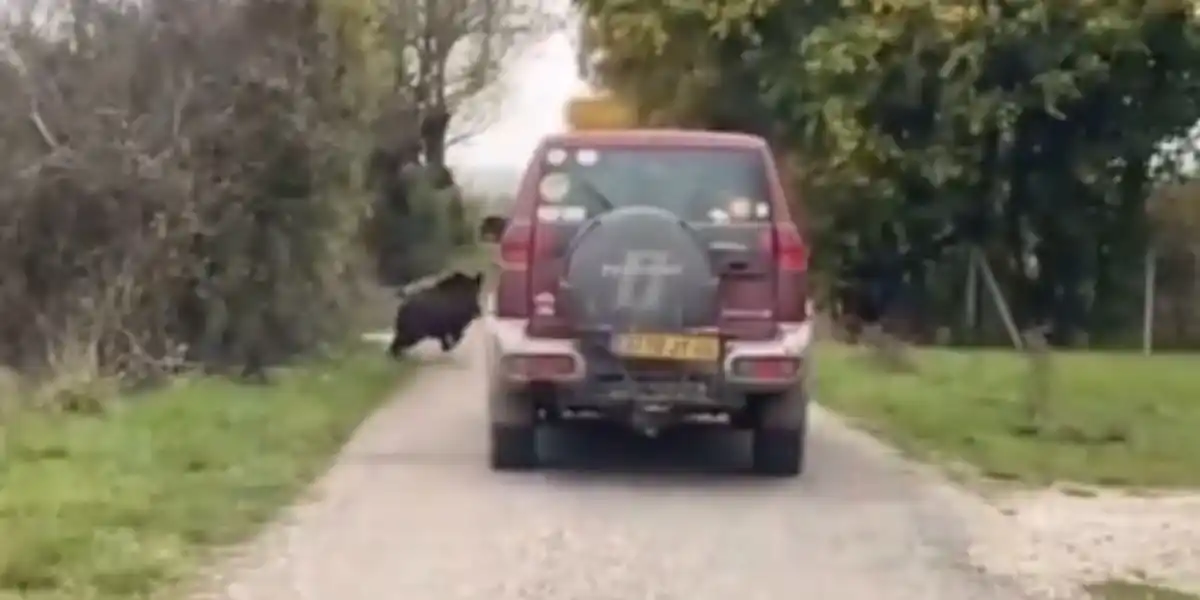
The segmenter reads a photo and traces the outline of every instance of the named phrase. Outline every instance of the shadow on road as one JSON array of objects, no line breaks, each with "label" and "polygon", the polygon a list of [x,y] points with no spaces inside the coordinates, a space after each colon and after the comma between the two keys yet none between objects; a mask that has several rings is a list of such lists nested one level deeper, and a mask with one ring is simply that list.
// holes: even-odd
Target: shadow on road
[{"label": "shadow on road", "polygon": [[747,475],[749,460],[749,434],[714,428],[689,428],[666,431],[656,438],[647,438],[620,427],[608,424],[583,422],[547,427],[538,440],[544,470],[556,475],[652,474],[657,475],[728,476]]},{"label": "shadow on road", "polygon": [[[750,475],[749,434],[714,428],[689,428],[665,432],[656,438],[646,438],[621,427],[602,423],[583,422],[545,426],[539,432],[540,474],[553,479],[594,480],[644,475],[676,481],[727,481],[731,479],[768,482],[773,480]],[[359,465],[487,468],[486,449],[452,451],[448,448],[431,448],[383,452],[349,452],[344,458]],[[482,442],[486,433],[481,429],[478,433]],[[512,473],[519,478],[524,474]]]},{"label": "shadow on road", "polygon": [[[545,476],[557,479],[604,479],[608,476],[652,475],[657,479],[669,474],[672,480],[727,480],[731,478],[769,482],[773,480],[750,476],[750,434],[711,426],[698,426],[667,430],[654,439],[639,435],[623,427],[602,422],[577,421],[539,427],[539,453],[542,463],[538,471]],[[470,414],[472,435],[479,438],[469,446],[460,445],[460,438],[444,442],[421,436],[421,441],[401,443],[405,448],[390,452],[349,452],[346,458],[359,465],[424,466],[430,467],[471,466],[486,468],[486,427],[482,421],[483,414]],[[412,364],[440,370],[439,377],[458,378],[476,370],[479,365],[477,359],[464,352],[443,353],[431,343],[423,343],[409,355]],[[461,427],[467,423],[455,417],[454,431],[460,436],[466,432]],[[463,382],[463,393],[473,395],[480,392]],[[435,402],[457,402],[457,398],[437,398]],[[467,409],[472,413],[484,404],[481,398],[478,404]],[[381,333],[375,336],[383,340],[385,334]],[[781,482],[794,481],[785,477]]]}]

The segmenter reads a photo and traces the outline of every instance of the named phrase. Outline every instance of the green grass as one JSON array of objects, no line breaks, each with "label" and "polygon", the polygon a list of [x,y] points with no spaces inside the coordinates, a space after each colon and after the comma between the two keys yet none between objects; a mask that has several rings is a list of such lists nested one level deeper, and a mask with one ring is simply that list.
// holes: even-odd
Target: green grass
[{"label": "green grass", "polygon": [[1088,586],[1087,591],[1097,600],[1200,600],[1200,596],[1188,593],[1139,582],[1109,581]]},{"label": "green grass", "polygon": [[319,475],[359,422],[387,397],[408,367],[387,361],[375,347],[284,372],[272,386],[243,385],[216,379],[196,379],[134,397],[102,417],[25,415],[5,423],[0,435],[0,600],[127,600],[147,597],[193,572],[210,548],[246,539]]},{"label": "green grass", "polygon": [[924,458],[973,465],[986,476],[1038,485],[1059,481],[1139,487],[1179,487],[1200,485],[1200,357],[1181,355],[1144,356],[1118,353],[1055,353],[1052,384],[1046,416],[1038,427],[1031,427],[1026,398],[1029,375],[1028,362],[1017,353],[997,351],[912,350],[917,366],[915,372],[888,372],[877,367],[864,350],[830,343],[818,350],[816,369],[816,400],[908,451]]}]

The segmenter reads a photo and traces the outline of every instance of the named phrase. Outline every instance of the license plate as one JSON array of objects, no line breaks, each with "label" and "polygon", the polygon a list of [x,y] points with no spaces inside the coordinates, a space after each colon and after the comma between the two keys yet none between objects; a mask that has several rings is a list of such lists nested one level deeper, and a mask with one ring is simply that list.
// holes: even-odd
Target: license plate
[{"label": "license plate", "polygon": [[613,353],[626,358],[675,360],[680,361],[716,361],[720,354],[720,344],[718,338],[710,336],[653,334],[620,334],[613,339]]}]

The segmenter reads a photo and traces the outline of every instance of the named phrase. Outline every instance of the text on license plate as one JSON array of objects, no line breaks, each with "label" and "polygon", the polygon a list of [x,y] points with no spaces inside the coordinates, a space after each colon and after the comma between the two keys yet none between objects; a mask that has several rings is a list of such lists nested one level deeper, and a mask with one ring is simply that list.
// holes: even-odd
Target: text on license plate
[{"label": "text on license plate", "polygon": [[615,354],[628,358],[677,360],[682,361],[716,361],[720,354],[720,343],[718,337],[659,334],[621,334],[614,337],[612,348]]}]

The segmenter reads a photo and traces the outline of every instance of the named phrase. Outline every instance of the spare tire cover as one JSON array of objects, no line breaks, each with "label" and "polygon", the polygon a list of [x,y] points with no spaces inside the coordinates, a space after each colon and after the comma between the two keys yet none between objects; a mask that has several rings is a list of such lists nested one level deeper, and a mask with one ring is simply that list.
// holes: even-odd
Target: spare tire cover
[{"label": "spare tire cover", "polygon": [[601,214],[582,226],[568,246],[564,281],[571,318],[581,328],[593,329],[670,331],[714,324],[717,308],[716,285],[707,250],[689,226],[670,212],[655,207],[627,207]]}]

